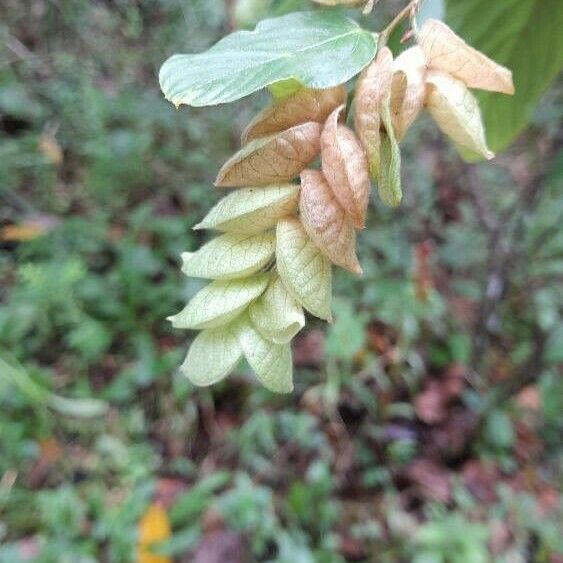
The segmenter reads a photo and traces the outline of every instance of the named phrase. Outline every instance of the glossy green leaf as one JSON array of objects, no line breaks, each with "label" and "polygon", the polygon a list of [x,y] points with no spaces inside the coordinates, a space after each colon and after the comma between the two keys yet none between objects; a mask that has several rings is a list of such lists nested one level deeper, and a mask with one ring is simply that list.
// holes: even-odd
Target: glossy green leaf
[{"label": "glossy green leaf", "polygon": [[290,393],[293,389],[293,370],[291,349],[289,344],[277,344],[266,339],[252,326],[252,322],[248,321],[241,326],[239,334],[239,341],[247,361],[261,383],[268,389],[277,393]]},{"label": "glossy green leaf", "polygon": [[165,97],[177,106],[181,104],[196,106],[214,105],[234,101],[282,80],[293,79],[309,88],[328,88],[345,82],[361,71],[375,55],[377,44],[377,36],[359,27],[356,22],[335,11],[316,11],[312,12],[298,12],[260,22],[254,31],[240,31],[227,36],[202,54],[174,55],[165,62],[160,71],[160,84]]},{"label": "glossy green leaf", "polygon": [[250,278],[241,280],[219,281],[212,282],[198,292],[181,312],[174,316],[168,317],[168,320],[172,322],[174,328],[189,329],[215,328],[226,324],[238,316],[254,299],[258,298],[267,287],[270,276],[266,274],[259,274]]},{"label": "glossy green leaf", "polygon": [[546,90],[563,67],[563,2],[559,0],[505,0],[494,2],[487,0],[446,0],[446,19],[449,25],[472,46],[513,71],[515,93],[513,97],[481,92],[477,93],[483,115],[489,146],[494,152],[505,148],[527,124],[542,94]]},{"label": "glossy green leaf", "polygon": [[285,218],[278,223],[277,230],[277,244],[276,251],[278,272],[287,290],[301,305],[315,316],[330,321],[332,317],[331,312],[332,283],[331,264],[328,258],[324,256],[311,240],[298,220],[294,218]]},{"label": "glossy green leaf", "polygon": [[268,287],[259,299],[252,303],[249,309],[249,315],[256,329],[265,337],[279,344],[287,343],[305,326],[305,319],[303,311],[300,305],[289,293],[279,276],[274,276]]},{"label": "glossy green leaf", "polygon": [[265,187],[243,188],[232,193],[220,200],[194,229],[215,229],[227,232],[255,233],[263,231],[275,226],[279,219],[296,211],[300,189],[298,185],[287,184]]},{"label": "glossy green leaf", "polygon": [[182,270],[187,276],[211,279],[234,279],[246,277],[260,271],[273,257],[275,249],[275,235],[269,232],[252,235],[243,233],[228,233],[215,238],[203,246],[197,251],[192,253],[186,252],[182,254],[183,263]]},{"label": "glossy green leaf", "polygon": [[189,378],[192,383],[199,386],[206,386],[214,384],[228,375],[234,368],[242,356],[242,349],[239,343],[237,333],[239,326],[239,321],[234,322],[222,327],[203,330],[192,343],[185,360],[180,368],[181,372]]}]

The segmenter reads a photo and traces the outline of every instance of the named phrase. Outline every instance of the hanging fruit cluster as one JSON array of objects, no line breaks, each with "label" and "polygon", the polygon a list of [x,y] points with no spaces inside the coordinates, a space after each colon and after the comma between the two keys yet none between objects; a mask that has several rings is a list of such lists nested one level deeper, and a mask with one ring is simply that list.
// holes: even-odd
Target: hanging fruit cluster
[{"label": "hanging fruit cluster", "polygon": [[[291,340],[305,325],[304,310],[324,320],[331,321],[331,271],[334,264],[360,276],[362,270],[356,254],[356,230],[364,228],[370,189],[370,177],[376,182],[382,201],[396,207],[402,199],[399,141],[423,109],[428,111],[442,131],[460,148],[490,159],[478,104],[469,87],[512,94],[514,90],[511,73],[469,46],[440,21],[428,20],[417,35],[417,44],[395,58],[387,47],[381,47],[374,61],[361,74],[356,85],[353,108],[355,132],[346,125],[347,89],[342,85],[325,90],[300,89],[278,100],[255,117],[242,134],[242,148],[220,169],[215,185],[220,188],[241,188],[225,196],[195,228],[222,232],[194,253],[183,253],[183,272],[187,275],[211,280],[179,314],[169,318],[175,328],[201,330],[193,342],[181,370],[197,385],[210,385],[229,375],[243,355],[263,385],[274,392],[289,392],[293,390]],[[320,154],[320,169],[307,168]],[[292,183],[299,176],[300,183]]]}]

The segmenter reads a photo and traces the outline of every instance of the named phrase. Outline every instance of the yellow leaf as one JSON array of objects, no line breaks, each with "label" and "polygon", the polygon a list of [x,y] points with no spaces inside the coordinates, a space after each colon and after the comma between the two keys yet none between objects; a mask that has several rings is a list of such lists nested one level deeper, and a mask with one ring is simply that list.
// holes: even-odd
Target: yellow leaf
[{"label": "yellow leaf", "polygon": [[389,94],[391,86],[393,57],[391,52],[386,46],[379,50],[376,60],[368,66],[361,74],[356,87],[354,118],[355,129],[366,154],[372,178],[377,178],[379,171],[379,167],[381,112],[380,105]]},{"label": "yellow leaf", "polygon": [[304,170],[301,175],[300,215],[302,223],[308,235],[318,248],[335,264],[356,274],[362,274],[362,269],[355,254],[356,234],[351,220],[339,203],[322,172],[315,170]]},{"label": "yellow leaf", "polygon": [[288,181],[296,177],[318,154],[321,129],[321,123],[307,122],[270,136],[253,140],[245,146],[225,163],[219,172],[215,183],[217,187],[262,186]]},{"label": "yellow leaf", "polygon": [[480,52],[470,46],[444,23],[434,19],[428,19],[423,26],[418,37],[418,41],[428,60],[431,69],[447,73],[464,82],[468,87],[502,93],[510,95],[514,94],[514,87],[511,71],[495,62]]},{"label": "yellow leaf", "polygon": [[171,534],[170,524],[167,513],[161,505],[152,502],[147,509],[139,521],[138,526],[137,554],[136,563],[172,563],[172,557],[153,554],[150,549],[152,545],[170,538]]},{"label": "yellow leaf", "polygon": [[302,88],[295,93],[275,102],[256,116],[247,127],[242,135],[243,143],[262,137],[276,133],[309,121],[323,123],[333,109],[345,103],[347,92],[343,85],[327,89],[312,89]]},{"label": "yellow leaf", "polygon": [[321,159],[323,172],[337,199],[344,209],[351,217],[356,228],[363,228],[368,201],[370,184],[366,157],[359,141],[351,129],[338,123],[339,115],[345,106],[341,106],[332,112],[326,123],[321,136]]}]

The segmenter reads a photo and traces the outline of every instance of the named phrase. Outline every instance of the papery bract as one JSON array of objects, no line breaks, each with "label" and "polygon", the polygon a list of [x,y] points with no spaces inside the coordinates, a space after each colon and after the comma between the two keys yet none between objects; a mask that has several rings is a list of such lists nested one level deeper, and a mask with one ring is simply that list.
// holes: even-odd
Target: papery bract
[{"label": "papery bract", "polygon": [[266,288],[270,278],[269,274],[257,274],[252,277],[240,280],[218,281],[213,281],[198,292],[181,312],[168,318],[174,328],[185,329],[195,329],[214,328],[225,325],[237,317],[250,303],[261,295]]},{"label": "papery bract", "polygon": [[215,185],[219,187],[254,186],[264,186],[276,183],[285,182],[294,178],[317,156],[320,147],[319,143],[322,126],[318,123],[308,122],[270,136],[253,140],[246,145],[225,163],[218,173]]},{"label": "papery bract", "polygon": [[253,326],[248,319],[241,327],[239,335],[239,341],[246,359],[261,383],[269,390],[279,393],[290,393],[293,389],[293,368],[290,344],[276,344],[263,337]]},{"label": "papery bract", "polygon": [[232,192],[219,201],[199,224],[195,225],[193,229],[214,229],[227,232],[236,232],[252,234],[266,230],[276,225],[278,219],[291,214],[296,210],[299,196],[300,186],[291,184],[273,186],[245,188]]},{"label": "papery bract", "polygon": [[229,233],[216,237],[195,252],[186,252],[182,254],[183,263],[182,270],[185,275],[192,277],[198,277],[210,279],[234,279],[246,277],[259,271],[272,260],[275,250],[275,235],[271,232],[251,235],[244,233]]},{"label": "papery bract", "polygon": [[192,342],[185,360],[179,370],[194,384],[200,386],[209,386],[219,381],[228,375],[234,368],[242,356],[242,350],[238,337],[239,321],[235,320],[231,323],[222,327],[203,330]]},{"label": "papery bract", "polygon": [[277,225],[277,247],[276,252],[278,272],[285,286],[289,292],[301,305],[315,316],[330,321],[332,317],[331,312],[332,285],[331,264],[327,257],[323,255],[309,237],[297,218],[284,218]]},{"label": "papery bract", "polygon": [[470,46],[444,23],[434,19],[429,19],[423,24],[418,37],[418,42],[425,54],[431,69],[444,72],[449,74],[465,83],[468,87],[512,95],[515,91],[511,71],[497,63]]},{"label": "papery bract", "polygon": [[329,114],[337,107],[345,103],[347,93],[345,87],[341,85],[330,89],[316,90],[304,88],[275,102],[257,115],[246,128],[242,135],[243,143],[279,132],[303,123],[310,122],[324,123]]},{"label": "papery bract", "polygon": [[340,113],[344,110],[343,106],[333,111],[327,120],[321,135],[321,154],[322,170],[332,189],[337,199],[352,219],[354,226],[360,230],[364,225],[370,186],[366,156],[359,141],[353,131],[344,125],[338,123]]},{"label": "papery bract", "polygon": [[427,68],[424,53],[417,45],[402,52],[393,62],[393,78],[391,88],[391,98],[390,105],[393,127],[397,140],[402,139],[406,131],[419,115],[424,105],[426,87],[425,76]]},{"label": "papery bract", "polygon": [[381,103],[389,94],[391,86],[393,57],[391,52],[387,47],[383,47],[379,51],[375,59],[361,74],[358,80],[354,102],[354,121],[355,129],[366,154],[371,177],[376,179],[379,171],[380,136],[381,119],[380,110]]},{"label": "papery bract", "polygon": [[336,198],[323,173],[316,170],[304,170],[301,175],[301,194],[299,207],[301,221],[308,235],[318,248],[335,264],[356,274],[361,274],[362,270],[356,255],[356,236],[353,223]]},{"label": "papery bract", "polygon": [[458,145],[488,159],[494,158],[494,154],[487,147],[482,119],[477,100],[462,81],[442,72],[430,71],[427,77],[428,89],[426,101],[426,107],[440,129]]},{"label": "papery bract", "polygon": [[265,337],[279,344],[286,344],[305,326],[305,320],[303,309],[287,290],[280,277],[275,274],[266,290],[249,308],[249,315],[256,329]]}]

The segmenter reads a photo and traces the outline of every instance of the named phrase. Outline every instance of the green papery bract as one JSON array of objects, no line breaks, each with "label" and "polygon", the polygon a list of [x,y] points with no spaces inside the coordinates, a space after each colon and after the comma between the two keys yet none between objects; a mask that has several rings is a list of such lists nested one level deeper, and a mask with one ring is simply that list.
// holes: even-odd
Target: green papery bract
[{"label": "green papery bract", "polygon": [[194,384],[200,386],[209,386],[219,381],[228,375],[234,368],[242,356],[242,349],[239,343],[238,336],[239,322],[236,320],[229,324],[221,327],[203,330],[192,343],[185,360],[179,370]]},{"label": "green papery bract", "polygon": [[315,316],[329,321],[332,319],[331,310],[332,285],[331,266],[329,259],[325,257],[309,238],[299,220],[295,218],[284,218],[277,225],[277,242],[276,251],[278,272],[287,290],[301,305]]},{"label": "green papery bract", "polygon": [[286,184],[263,187],[243,188],[232,193],[220,200],[194,229],[214,229],[227,232],[256,233],[266,230],[276,225],[279,219],[294,212],[296,208],[300,189],[298,185]]},{"label": "green papery bract", "polygon": [[215,328],[226,324],[237,317],[250,303],[261,295],[266,288],[270,278],[270,274],[258,274],[250,278],[240,280],[218,281],[212,282],[198,292],[181,312],[174,316],[168,318],[175,328],[186,329],[194,329]]},{"label": "green papery bract", "polygon": [[265,337],[279,344],[288,343],[305,325],[304,313],[300,305],[289,293],[279,276],[275,276],[271,281],[268,287],[259,299],[252,303],[249,309],[249,315],[256,329]]},{"label": "green papery bract", "polygon": [[245,357],[261,383],[269,390],[279,393],[290,393],[293,389],[293,371],[291,349],[289,344],[279,344],[272,342],[265,338],[254,328],[249,319],[241,324],[239,342],[243,350]]},{"label": "green papery bract", "polygon": [[234,279],[246,277],[259,271],[273,259],[275,248],[275,236],[272,232],[253,235],[241,233],[225,234],[214,239],[200,248],[196,253],[182,253],[183,265],[182,270],[187,276],[214,279]]}]

